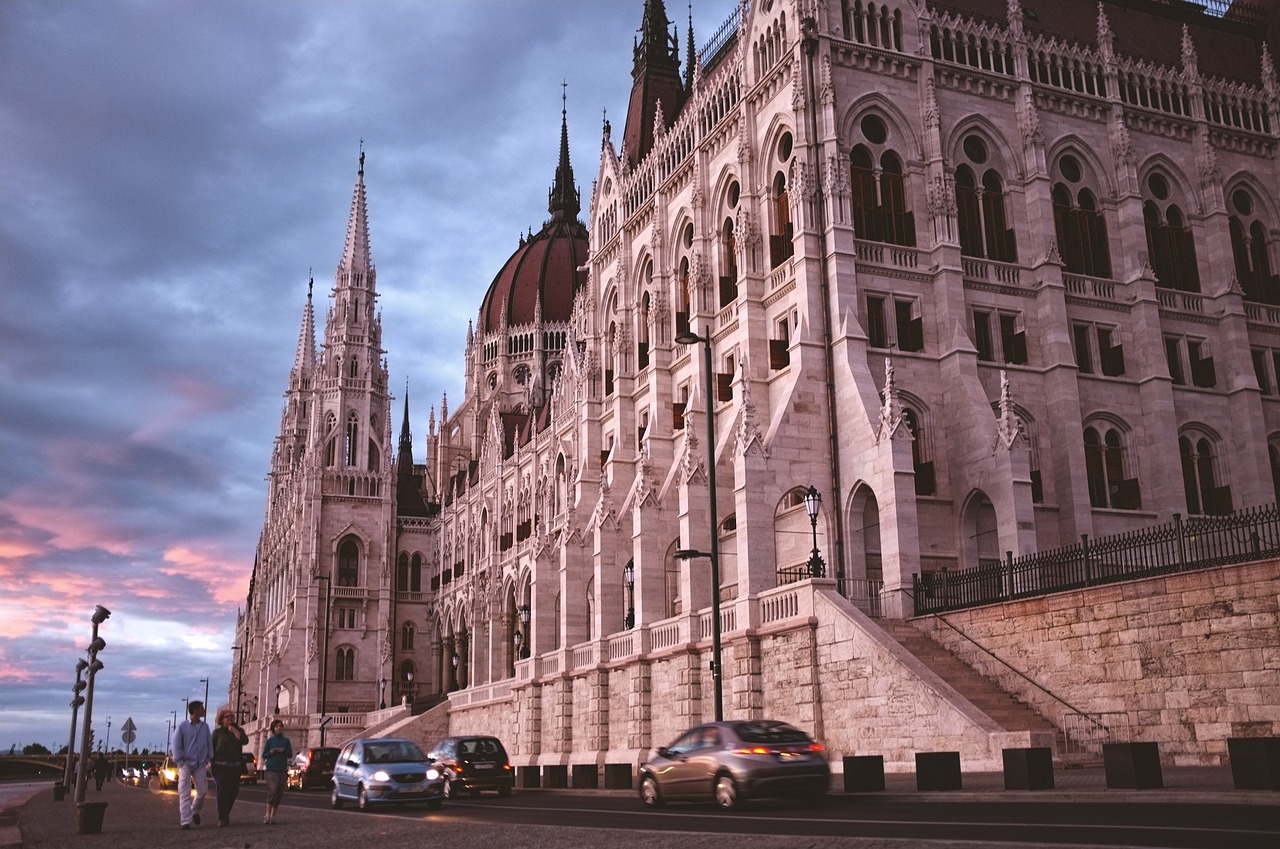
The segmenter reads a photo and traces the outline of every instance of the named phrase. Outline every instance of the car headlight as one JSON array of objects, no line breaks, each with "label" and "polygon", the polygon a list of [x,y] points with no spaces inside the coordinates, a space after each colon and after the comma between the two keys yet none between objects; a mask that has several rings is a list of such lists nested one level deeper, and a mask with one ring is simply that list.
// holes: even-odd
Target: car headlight
[{"label": "car headlight", "polygon": [[426,775],[427,779],[431,780],[435,780],[440,777],[440,773],[434,768],[427,769]]},{"label": "car headlight", "polygon": [[164,776],[167,781],[175,781],[177,777],[176,771],[172,770],[164,770]]},{"label": "car headlight", "polygon": [[381,781],[385,782],[390,780],[390,775],[386,772],[382,770],[378,770],[372,774],[372,778],[377,781]]}]

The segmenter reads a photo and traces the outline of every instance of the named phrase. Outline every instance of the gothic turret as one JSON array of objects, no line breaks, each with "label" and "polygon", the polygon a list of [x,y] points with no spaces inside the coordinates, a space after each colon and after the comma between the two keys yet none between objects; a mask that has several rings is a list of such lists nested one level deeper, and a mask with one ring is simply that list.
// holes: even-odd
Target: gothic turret
[{"label": "gothic turret", "polygon": [[678,39],[667,16],[662,0],[646,0],[639,40],[634,45],[633,84],[624,133],[623,150],[630,164],[635,165],[652,149],[654,141],[654,123],[660,104],[665,126],[669,127],[678,115],[685,96],[681,81]]}]

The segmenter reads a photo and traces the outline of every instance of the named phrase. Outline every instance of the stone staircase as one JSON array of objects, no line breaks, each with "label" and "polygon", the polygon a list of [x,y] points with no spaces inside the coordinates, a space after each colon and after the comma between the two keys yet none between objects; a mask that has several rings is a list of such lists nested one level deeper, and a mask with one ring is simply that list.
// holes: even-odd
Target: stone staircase
[{"label": "stone staircase", "polygon": [[875,622],[887,634],[921,663],[953,687],[967,700],[1005,730],[1011,732],[1044,732],[1053,734],[1055,755],[1062,754],[1063,742],[1061,731],[1051,722],[1024,703],[1016,699],[988,678],[979,673],[906,621],[879,619]]}]

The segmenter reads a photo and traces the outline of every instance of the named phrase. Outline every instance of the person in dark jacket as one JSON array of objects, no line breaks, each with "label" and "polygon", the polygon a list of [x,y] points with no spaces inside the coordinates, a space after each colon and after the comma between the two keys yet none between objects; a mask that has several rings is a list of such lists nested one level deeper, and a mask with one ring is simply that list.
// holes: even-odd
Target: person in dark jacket
[{"label": "person in dark jacket", "polygon": [[96,756],[93,766],[93,774],[96,786],[96,790],[101,791],[104,783],[110,771],[110,764],[100,751]]},{"label": "person in dark jacket", "polygon": [[212,734],[213,760],[213,771],[216,784],[218,823],[220,827],[229,825],[231,810],[238,795],[241,775],[244,765],[242,747],[248,743],[248,736],[235,722],[234,712],[225,708],[217,714],[216,727]]}]

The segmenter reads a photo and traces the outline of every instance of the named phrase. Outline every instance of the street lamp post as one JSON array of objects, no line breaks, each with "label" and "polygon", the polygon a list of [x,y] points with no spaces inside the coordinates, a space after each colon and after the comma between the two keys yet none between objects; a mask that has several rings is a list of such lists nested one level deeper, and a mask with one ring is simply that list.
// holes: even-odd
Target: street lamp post
[{"label": "street lamp post", "polygon": [[633,629],[635,624],[634,585],[634,560],[629,560],[623,569],[624,575],[624,583],[626,587],[628,599],[628,604],[624,624],[625,629]]},{"label": "street lamp post", "polygon": [[817,518],[821,505],[821,495],[815,486],[810,485],[804,496],[804,504],[811,523],[813,538],[813,546],[810,558],[808,562],[808,573],[810,578],[818,578],[825,577],[825,563],[819,552],[816,533]]},{"label": "street lamp post", "polygon": [[104,607],[98,604],[91,618],[92,628],[92,638],[87,650],[89,661],[87,669],[88,675],[79,767],[76,784],[75,802],[83,803],[87,783],[88,761],[90,742],[94,689],[96,673],[103,668],[102,662],[97,659],[97,653],[105,648],[106,643],[98,634],[98,626],[112,614]]},{"label": "street lamp post", "polygon": [[87,685],[81,678],[82,673],[90,666],[87,660],[79,659],[76,664],[75,670],[76,678],[73,688],[73,698],[70,704],[72,711],[71,725],[63,783],[64,793],[71,790],[73,766],[75,753],[75,735],[77,724],[77,717],[79,706],[85,703],[85,697],[81,694]]},{"label": "street lamp post", "polygon": [[209,679],[207,678],[200,679],[200,683],[204,683],[205,687],[204,700],[203,704],[207,713],[209,707],[208,700],[209,683]]},{"label": "street lamp post", "polygon": [[527,604],[522,604],[518,610],[518,614],[521,624],[521,633],[524,635],[520,644],[521,652],[520,656],[522,660],[530,656],[531,648],[531,640],[528,633],[531,617],[531,607]]},{"label": "street lamp post", "polygon": [[385,690],[386,678],[379,680],[380,709],[386,709],[385,694]]},{"label": "street lamp post", "polygon": [[704,349],[704,394],[707,424],[707,464],[709,499],[710,551],[705,553],[690,549],[678,550],[675,556],[680,559],[689,559],[706,556],[710,561],[712,588],[712,603],[713,621],[712,625],[713,647],[712,673],[713,677],[716,721],[723,721],[723,708],[721,650],[720,593],[718,529],[716,482],[715,437],[712,356],[710,327],[704,327],[705,336],[700,336],[690,331],[677,334],[674,341],[681,344],[703,343]]},{"label": "street lamp post", "polygon": [[106,752],[110,753],[110,740],[111,734],[110,730],[112,724],[110,715],[106,723],[107,729],[106,739],[100,745],[100,750],[105,749]]},{"label": "street lamp post", "polygon": [[280,695],[282,688],[282,683],[277,683],[275,687],[275,694],[273,715],[280,715],[280,708],[279,704],[280,700]]}]

